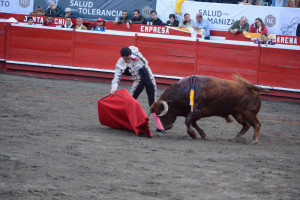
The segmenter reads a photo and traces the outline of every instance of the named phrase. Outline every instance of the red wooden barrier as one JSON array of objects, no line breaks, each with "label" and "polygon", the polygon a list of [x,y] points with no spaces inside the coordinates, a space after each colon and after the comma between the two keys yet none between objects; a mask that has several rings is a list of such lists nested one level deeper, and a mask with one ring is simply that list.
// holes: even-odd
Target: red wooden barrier
[{"label": "red wooden barrier", "polygon": [[137,45],[142,53],[147,58],[151,68],[154,73],[156,74],[182,77],[194,74],[195,62],[195,41],[191,41],[168,39],[158,38],[138,36],[137,39]]},{"label": "red wooden barrier", "polygon": [[5,51],[4,53],[5,49],[5,31],[6,33],[5,29],[6,29],[5,23],[1,22],[3,23],[0,22],[0,59],[5,59]]},{"label": "red wooden barrier", "polygon": [[73,30],[59,30],[51,28],[37,28],[27,27],[11,26],[10,33],[9,48],[7,52],[7,58],[8,60],[40,63],[62,65],[72,66],[72,52]]},{"label": "red wooden barrier", "polygon": [[230,44],[225,44],[205,42],[199,42],[197,68],[197,74],[199,74],[218,77],[222,78],[231,79],[232,74],[236,73],[240,74],[245,78],[254,83],[257,84],[257,79],[259,55],[258,47],[255,45],[250,46],[246,46]]},{"label": "red wooden barrier", "polygon": [[4,71],[5,67],[5,50],[6,48],[5,49],[6,41],[6,30],[5,30],[6,28],[5,23],[1,22],[0,23],[0,71]]},{"label": "red wooden barrier", "polygon": [[268,85],[278,87],[291,88],[300,89],[300,51],[298,50],[287,49],[271,48],[267,48],[263,46],[261,48],[260,71],[258,78],[258,84],[263,85]]},{"label": "red wooden barrier", "polygon": [[[266,86],[296,89],[299,91],[300,87],[300,51],[298,47],[281,48],[277,47],[261,47],[252,43],[244,43],[240,42],[239,45],[232,42],[192,41],[191,39],[180,39],[174,36],[155,37],[145,34],[135,35],[131,33],[109,31],[104,33],[39,27],[41,28],[24,27],[14,25],[8,26],[7,33],[6,49],[7,69],[21,70],[30,72],[31,71],[39,73],[45,72],[55,74],[76,75],[90,77],[103,77],[111,79],[113,73],[102,73],[106,70],[114,70],[116,62],[120,55],[119,52],[122,46],[136,45],[147,59],[154,74],[164,76],[172,76],[173,80],[158,78],[158,83],[169,83],[179,78],[194,74],[206,75],[229,79],[233,73],[238,73],[253,83]],[[292,97],[300,99],[300,92],[294,92]],[[17,65],[14,61],[23,62],[27,65]],[[49,64],[42,68],[37,65]],[[55,67],[49,68],[53,65],[60,65]],[[85,70],[76,70],[77,68]]]},{"label": "red wooden barrier", "polygon": [[251,42],[251,39],[247,38],[245,38],[243,33],[239,33],[233,34],[231,32],[227,31],[225,34],[225,39],[228,40],[233,40],[242,41],[246,41]]},{"label": "red wooden barrier", "polygon": [[113,35],[104,33],[82,32],[76,32],[75,37],[75,42],[74,59],[73,66],[94,68],[103,69],[114,69],[116,62],[119,57],[119,52],[121,47],[125,46],[136,45],[136,41],[134,36],[129,36]]},{"label": "red wooden barrier", "polygon": [[[46,20],[46,16],[38,16],[32,15],[16,14],[4,13],[0,13],[0,18],[3,19],[9,19],[11,17],[15,18],[18,22],[28,23],[27,22],[27,17],[29,16],[33,17],[33,20],[35,24],[43,24]],[[54,17],[53,19],[53,23],[58,26],[61,26],[65,24],[65,18],[63,17]],[[76,24],[76,18],[72,18],[72,22],[75,26]]]}]

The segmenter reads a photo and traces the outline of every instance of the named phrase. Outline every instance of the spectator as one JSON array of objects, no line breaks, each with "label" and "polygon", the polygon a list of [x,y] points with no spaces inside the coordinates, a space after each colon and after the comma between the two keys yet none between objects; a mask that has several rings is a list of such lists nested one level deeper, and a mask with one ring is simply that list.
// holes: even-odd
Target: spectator
[{"label": "spectator", "polygon": [[263,4],[263,0],[249,0],[249,3],[252,5],[257,5],[262,6]]},{"label": "spectator", "polygon": [[196,16],[196,20],[195,24],[193,28],[195,29],[193,30],[203,29],[205,30],[204,34],[205,34],[204,36],[206,40],[210,40],[210,25],[208,20],[204,19],[203,18],[202,14],[201,13],[197,13]]},{"label": "spectator", "polygon": [[29,13],[31,14],[29,15],[35,15],[44,16],[45,14],[45,12],[42,8],[42,6],[38,5],[34,11]]},{"label": "spectator", "polygon": [[118,17],[120,18],[118,19],[113,22],[114,24],[119,23],[126,23],[126,26],[129,30],[130,26],[130,23],[129,25],[130,21],[130,20],[128,16],[128,12],[127,10],[123,10],[122,13],[122,17]]},{"label": "spectator", "polygon": [[178,27],[179,25],[179,21],[175,19],[175,15],[174,14],[170,14],[169,17],[169,19],[166,24],[168,26]]},{"label": "spectator", "polygon": [[135,9],[133,13],[134,17],[130,20],[129,21],[130,23],[135,24],[146,24],[146,21],[144,17],[140,15],[140,11],[136,9],[136,11]]},{"label": "spectator", "polygon": [[53,18],[51,16],[47,16],[49,17],[46,17],[46,21],[44,22],[43,26],[56,27],[56,26],[53,22]]},{"label": "spectator", "polygon": [[47,8],[46,13],[46,14],[44,15],[53,17],[57,17],[59,16],[61,12],[59,7],[57,7],[55,2],[53,0],[51,3],[50,1],[50,6]]},{"label": "spectator", "polygon": [[75,29],[82,30],[87,30],[87,27],[83,25],[83,19],[79,17],[78,19],[77,17],[77,27],[76,25]]},{"label": "spectator", "polygon": [[74,18],[78,18],[76,16],[72,14],[71,8],[66,8],[65,11],[64,15],[62,12],[60,15],[60,17],[64,17],[65,18],[69,17]]},{"label": "spectator", "polygon": [[186,13],[184,15],[184,20],[183,18],[181,22],[180,20],[179,27],[180,28],[190,28],[188,27],[193,28],[194,26],[194,22],[191,18],[190,20],[190,14]]},{"label": "spectator", "polygon": [[[116,68],[114,76],[112,83],[110,94],[114,94],[117,89],[123,73],[124,74],[130,76],[134,79],[130,94],[134,97],[136,100],[141,93],[146,87],[146,94],[147,92],[149,106],[151,106],[155,100],[156,96],[156,90],[157,92],[156,83],[154,77],[146,59],[143,57],[142,53],[140,53],[138,48],[134,46],[128,47],[123,47],[120,52],[121,56],[118,60],[116,64]],[[159,117],[156,116],[153,112],[152,115],[154,117],[157,128],[156,131],[165,133],[166,132],[163,128],[160,121]]]},{"label": "spectator", "polygon": [[287,0],[285,6],[286,7],[299,8],[300,6],[300,0]]},{"label": "spectator", "polygon": [[256,39],[254,43],[257,44],[265,44],[265,46],[270,45],[274,45],[275,43],[268,39],[268,34],[266,33],[262,33],[261,37],[259,38],[261,39]]},{"label": "spectator", "polygon": [[98,31],[105,32],[106,29],[104,24],[105,22],[102,18],[98,18],[97,21],[97,26],[92,28],[91,31]]},{"label": "spectator", "polygon": [[278,7],[285,7],[287,0],[272,0],[272,2],[271,6]]},{"label": "spectator", "polygon": [[232,4],[238,4],[238,0],[218,0],[217,3],[221,3]]},{"label": "spectator", "polygon": [[239,4],[244,5],[249,5],[251,4],[247,1],[249,0],[243,0],[239,2]]},{"label": "spectator", "polygon": [[157,12],[154,10],[153,9],[150,13],[151,17],[151,20],[149,22],[150,25],[159,25],[164,26],[165,25],[157,16]]},{"label": "spectator", "polygon": [[30,16],[28,17],[27,18],[27,25],[32,26],[34,25],[34,22],[32,17]]},{"label": "spectator", "polygon": [[264,0],[263,3],[263,4],[267,6],[271,6],[272,2],[272,0]]},{"label": "spectator", "polygon": [[296,36],[300,37],[300,24],[298,24],[297,27],[296,32]]},{"label": "spectator", "polygon": [[263,22],[261,18],[256,18],[254,23],[250,26],[249,32],[254,33],[268,33],[267,27],[266,26]]},{"label": "spectator", "polygon": [[125,23],[129,22],[130,18],[129,20],[128,13],[128,11],[127,10],[123,10],[122,12],[122,16],[120,17],[118,17],[120,18],[114,21],[115,25],[117,23]]},{"label": "spectator", "polygon": [[72,22],[72,18],[71,17],[67,17],[66,19],[65,17],[65,24],[60,28],[65,28],[69,29],[73,28],[74,30],[75,27]]},{"label": "spectator", "polygon": [[249,29],[249,25],[247,21],[247,19],[244,15],[239,21],[234,22],[234,23],[229,29],[229,30],[232,34],[241,33],[244,31],[248,31]]}]

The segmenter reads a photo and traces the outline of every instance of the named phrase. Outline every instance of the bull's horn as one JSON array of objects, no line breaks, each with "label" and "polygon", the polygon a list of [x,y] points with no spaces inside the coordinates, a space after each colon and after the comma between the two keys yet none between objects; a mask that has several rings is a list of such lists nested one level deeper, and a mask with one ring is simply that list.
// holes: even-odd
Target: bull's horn
[{"label": "bull's horn", "polygon": [[168,111],[168,105],[166,101],[161,101],[160,104],[162,104],[164,108],[162,112],[158,115],[156,116],[161,117],[165,115],[166,115],[166,114]]}]

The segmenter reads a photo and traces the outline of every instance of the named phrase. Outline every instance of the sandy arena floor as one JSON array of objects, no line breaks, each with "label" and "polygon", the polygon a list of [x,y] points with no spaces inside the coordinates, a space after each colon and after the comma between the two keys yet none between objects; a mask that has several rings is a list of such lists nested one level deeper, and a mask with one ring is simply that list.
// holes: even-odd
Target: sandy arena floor
[{"label": "sandy arena floor", "polygon": [[[96,100],[109,94],[110,84],[68,80],[58,80],[12,75],[0,73],[0,199],[7,200],[55,199],[60,200],[112,199],[133,200],[167,199],[174,200],[209,200],[213,199],[236,200],[259,200],[300,199],[300,104],[296,103],[262,100],[262,108],[258,116],[262,124],[258,145],[248,145],[253,137],[253,128],[248,131],[241,142],[237,143],[232,139],[242,127],[236,122],[227,124],[224,119],[215,117],[203,119],[198,122],[207,135],[207,140],[192,140],[187,134],[183,118],[178,118],[173,128],[167,134],[155,133],[154,119],[150,118],[150,129],[154,134],[154,138],[137,137],[133,132],[116,130],[99,125]],[[146,95],[144,91],[138,100],[146,112],[148,109]],[[157,93],[163,93],[160,88]],[[119,87],[131,88],[123,85]]]}]

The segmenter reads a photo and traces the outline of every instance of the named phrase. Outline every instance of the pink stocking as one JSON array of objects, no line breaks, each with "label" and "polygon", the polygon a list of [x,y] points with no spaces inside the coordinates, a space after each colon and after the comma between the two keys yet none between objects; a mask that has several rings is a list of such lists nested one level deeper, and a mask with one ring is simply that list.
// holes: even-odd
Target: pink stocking
[{"label": "pink stocking", "polygon": [[165,130],[164,129],[159,118],[160,117],[157,117],[155,113],[152,113],[152,115],[155,121],[157,128],[161,130]]}]

